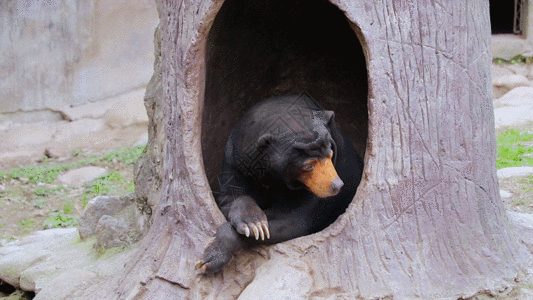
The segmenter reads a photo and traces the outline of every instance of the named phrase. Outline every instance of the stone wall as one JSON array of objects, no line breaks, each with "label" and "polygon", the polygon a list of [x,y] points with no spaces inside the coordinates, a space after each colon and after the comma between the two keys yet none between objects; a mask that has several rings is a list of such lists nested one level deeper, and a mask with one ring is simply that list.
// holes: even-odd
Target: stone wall
[{"label": "stone wall", "polygon": [[154,1],[150,0],[6,0],[0,2],[0,121],[25,122],[63,119],[62,111],[66,107],[73,107],[105,99],[146,85],[153,72],[153,33],[159,21]]}]

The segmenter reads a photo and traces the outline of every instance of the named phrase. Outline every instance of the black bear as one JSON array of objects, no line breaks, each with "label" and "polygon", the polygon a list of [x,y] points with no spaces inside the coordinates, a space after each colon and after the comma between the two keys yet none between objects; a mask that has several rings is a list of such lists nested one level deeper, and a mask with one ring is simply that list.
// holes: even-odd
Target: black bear
[{"label": "black bear", "polygon": [[301,95],[276,97],[262,101],[245,114],[229,136],[224,152],[223,171],[219,178],[220,186],[215,200],[228,221],[218,229],[215,239],[207,248],[195,267],[203,273],[217,272],[230,261],[236,252],[246,247],[259,244],[274,244],[320,231],[337,219],[346,209],[353,198],[362,176],[363,162],[355,150],[351,141],[343,135],[335,124],[332,111],[325,111],[305,93]]}]

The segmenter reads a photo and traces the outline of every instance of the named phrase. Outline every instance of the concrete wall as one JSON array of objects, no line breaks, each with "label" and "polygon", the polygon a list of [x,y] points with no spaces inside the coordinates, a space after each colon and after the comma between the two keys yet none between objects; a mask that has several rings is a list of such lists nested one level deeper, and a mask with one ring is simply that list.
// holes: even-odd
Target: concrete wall
[{"label": "concrete wall", "polygon": [[159,21],[154,1],[150,0],[0,0],[0,121],[27,122],[62,119],[60,111],[66,106],[77,106],[111,97],[146,85],[153,72],[153,32]]}]

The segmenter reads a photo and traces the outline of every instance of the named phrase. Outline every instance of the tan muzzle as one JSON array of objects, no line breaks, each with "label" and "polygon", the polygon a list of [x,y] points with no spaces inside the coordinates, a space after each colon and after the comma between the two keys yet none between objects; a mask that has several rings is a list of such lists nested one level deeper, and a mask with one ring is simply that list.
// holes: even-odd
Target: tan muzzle
[{"label": "tan muzzle", "polygon": [[307,188],[317,196],[321,198],[331,197],[339,193],[344,183],[342,181],[339,177],[332,162],[331,156],[321,160],[315,160],[310,163],[314,165],[311,171],[302,173],[300,180]]}]

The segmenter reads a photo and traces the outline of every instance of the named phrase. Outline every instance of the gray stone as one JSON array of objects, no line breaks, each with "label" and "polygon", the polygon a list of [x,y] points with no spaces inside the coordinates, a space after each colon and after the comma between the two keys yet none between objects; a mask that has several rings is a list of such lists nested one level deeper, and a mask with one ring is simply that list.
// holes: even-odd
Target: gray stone
[{"label": "gray stone", "polygon": [[63,126],[58,127],[58,131],[54,136],[54,141],[57,143],[61,143],[67,140],[91,133],[100,131],[105,129],[105,124],[103,120],[97,119],[83,119],[67,123],[63,123]]},{"label": "gray stone", "polygon": [[37,231],[28,236],[21,238],[12,244],[20,246],[28,244],[43,243],[50,243],[54,244],[61,240],[61,241],[68,242],[73,240],[78,237],[77,228],[57,228],[53,229]]},{"label": "gray stone", "polygon": [[129,238],[131,230],[128,226],[123,220],[119,219],[113,217],[108,215],[103,215],[100,219],[97,225],[95,233],[97,237],[97,242],[96,244],[97,248],[103,248],[107,249],[115,247],[123,247],[130,246],[132,243],[130,238]]},{"label": "gray stone", "polygon": [[492,75],[492,79],[494,98],[497,99],[505,94],[510,90],[506,87],[500,87],[494,84],[495,82],[500,81],[500,78],[503,77],[507,76],[514,75],[512,71],[508,69],[503,65],[500,65],[492,64],[491,71]]},{"label": "gray stone", "polygon": [[88,167],[84,167],[72,170],[58,176],[57,180],[61,183],[74,186],[78,186],[95,179],[105,174],[106,174],[107,170],[99,167],[90,166]]},{"label": "gray stone", "polygon": [[532,174],[533,174],[533,167],[508,167],[510,168],[505,168],[497,170],[497,175],[499,179],[508,178],[518,176],[526,176]]},{"label": "gray stone", "polygon": [[512,74],[512,75],[503,76],[495,78],[493,78],[493,84],[500,87],[505,87],[509,89],[509,90],[519,86],[529,86],[529,84],[528,80],[525,76],[516,74]]},{"label": "gray stone", "polygon": [[492,35],[491,44],[492,53],[492,57],[497,58],[502,58],[506,60],[510,60],[514,57],[520,54],[524,54],[527,50],[526,41],[524,38],[518,35],[506,34],[499,34],[497,35]]},{"label": "gray stone", "polygon": [[501,107],[494,109],[495,127],[498,128],[505,126],[512,126],[522,124],[531,121],[533,114],[533,105],[525,105],[521,106],[509,106]]},{"label": "gray stone", "polygon": [[52,253],[46,250],[37,250],[23,249],[25,250],[15,251],[10,253],[0,258],[0,279],[5,282],[9,284],[18,288],[20,285],[19,283],[20,273],[29,268],[47,259]]},{"label": "gray stone", "polygon": [[145,106],[144,105],[144,97],[145,89],[139,89],[120,96],[116,103],[107,111],[104,117],[107,125],[113,128],[122,128],[133,125],[146,125],[148,122],[148,118]]},{"label": "gray stone", "polygon": [[494,101],[495,107],[510,106],[514,106],[533,105],[533,87],[516,87],[510,91],[502,97]]},{"label": "gray stone", "polygon": [[515,63],[513,64],[507,64],[506,63],[505,68],[509,69],[513,73],[517,75],[528,76],[530,70],[529,69],[529,65],[527,64],[519,63]]},{"label": "gray stone", "polygon": [[508,68],[507,69],[507,65],[502,65],[492,64],[491,67],[492,82],[494,83],[496,78],[504,77],[505,76],[509,76],[514,74],[515,73]]},{"label": "gray stone", "polygon": [[48,148],[46,148],[44,153],[47,158],[58,158],[62,155],[56,149]]},{"label": "gray stone", "polygon": [[512,90],[500,98],[494,101],[494,106],[495,124],[496,128],[504,126],[511,126],[529,122],[529,121],[533,121],[533,87],[517,87]]},{"label": "gray stone", "polygon": [[517,238],[527,245],[533,245],[533,214],[515,212],[513,211],[507,211],[507,217],[510,223],[515,231]]},{"label": "gray stone", "polygon": [[[13,245],[7,245],[7,243],[6,243],[0,247],[0,257],[7,255],[13,252],[22,250],[24,248],[19,246]],[[6,241],[4,238],[3,241]]]},{"label": "gray stone", "polygon": [[504,199],[512,197],[512,193],[508,192],[504,190],[500,190],[500,196],[503,200]]},{"label": "gray stone", "polygon": [[109,109],[118,101],[119,97],[112,97],[100,101],[89,103],[75,107],[67,106],[61,109],[61,111],[69,121],[74,121],[82,119],[98,119],[103,117],[108,109]]},{"label": "gray stone", "polygon": [[66,299],[70,299],[70,295],[74,293],[79,286],[84,286],[92,282],[97,279],[97,275],[91,271],[80,269],[74,269],[64,272],[59,275],[54,279],[49,282],[46,287],[39,291],[34,300],[49,300]]},{"label": "gray stone", "polygon": [[51,141],[57,130],[58,125],[67,122],[55,122],[51,123],[43,122],[42,123],[28,124],[18,124],[11,126],[8,130],[0,132],[0,140],[2,141],[2,145],[0,145],[0,149],[17,149],[21,147],[26,147],[45,143]]},{"label": "gray stone", "polygon": [[94,241],[78,242],[79,236],[76,228],[60,228],[35,232],[29,236],[9,243],[5,246],[0,248],[0,279],[12,285],[27,291],[34,291],[38,295],[33,299],[88,299],[90,294],[83,294],[78,290],[85,290],[85,287],[101,283],[107,280],[123,268],[125,263],[130,260],[135,251],[119,252],[104,257],[95,255]]},{"label": "gray stone", "polygon": [[132,203],[132,198],[125,196],[121,197],[113,196],[99,196],[90,200],[86,206],[79,220],[79,230],[81,238],[85,239],[95,234],[96,228],[101,216],[108,215],[112,216],[117,214],[121,211],[128,205]]}]

